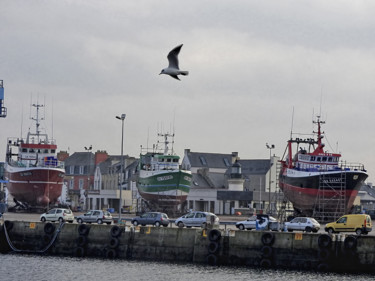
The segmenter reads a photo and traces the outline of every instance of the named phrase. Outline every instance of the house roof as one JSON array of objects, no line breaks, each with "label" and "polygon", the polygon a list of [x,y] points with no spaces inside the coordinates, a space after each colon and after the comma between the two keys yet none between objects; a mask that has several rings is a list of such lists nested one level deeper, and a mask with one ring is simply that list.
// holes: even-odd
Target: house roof
[{"label": "house roof", "polygon": [[232,154],[225,154],[211,153],[191,152],[187,152],[186,156],[187,155],[189,160],[192,167],[199,167],[221,168],[225,169],[231,166],[232,158]]}]

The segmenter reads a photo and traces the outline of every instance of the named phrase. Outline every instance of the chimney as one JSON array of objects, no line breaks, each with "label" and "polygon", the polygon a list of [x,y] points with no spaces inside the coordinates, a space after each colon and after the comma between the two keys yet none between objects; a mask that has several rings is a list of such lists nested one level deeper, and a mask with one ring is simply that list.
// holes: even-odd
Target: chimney
[{"label": "chimney", "polygon": [[61,151],[57,153],[57,157],[58,161],[64,161],[69,157],[69,153],[66,151]]},{"label": "chimney", "polygon": [[103,162],[107,160],[108,156],[107,152],[105,151],[101,151],[97,150],[99,151],[95,152],[95,165],[99,165],[98,164]]}]

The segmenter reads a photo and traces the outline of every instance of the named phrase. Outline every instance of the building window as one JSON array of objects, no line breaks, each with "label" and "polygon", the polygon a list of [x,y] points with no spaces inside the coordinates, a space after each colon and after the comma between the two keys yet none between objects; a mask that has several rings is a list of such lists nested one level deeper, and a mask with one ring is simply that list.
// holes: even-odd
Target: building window
[{"label": "building window", "polygon": [[84,166],[80,166],[79,169],[79,174],[82,174],[80,175],[84,174]]},{"label": "building window", "polygon": [[69,169],[70,167],[69,172],[70,174],[74,174],[74,166],[70,166]]},{"label": "building window", "polygon": [[202,164],[202,165],[207,166],[207,164],[206,159],[202,156],[199,157],[199,158]]},{"label": "building window", "polygon": [[74,178],[70,179],[69,186],[70,189],[74,189],[74,179],[72,179]]},{"label": "building window", "polygon": [[83,189],[84,181],[83,179],[79,179],[79,189],[82,190]]}]

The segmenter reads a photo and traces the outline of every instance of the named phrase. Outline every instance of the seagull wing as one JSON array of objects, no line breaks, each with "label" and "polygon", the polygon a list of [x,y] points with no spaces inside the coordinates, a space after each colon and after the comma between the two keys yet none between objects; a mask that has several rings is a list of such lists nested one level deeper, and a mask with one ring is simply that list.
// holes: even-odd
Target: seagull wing
[{"label": "seagull wing", "polygon": [[171,51],[169,53],[167,57],[169,62],[169,68],[174,68],[179,69],[179,66],[178,55],[183,45],[182,43],[181,45],[180,45],[176,47]]}]

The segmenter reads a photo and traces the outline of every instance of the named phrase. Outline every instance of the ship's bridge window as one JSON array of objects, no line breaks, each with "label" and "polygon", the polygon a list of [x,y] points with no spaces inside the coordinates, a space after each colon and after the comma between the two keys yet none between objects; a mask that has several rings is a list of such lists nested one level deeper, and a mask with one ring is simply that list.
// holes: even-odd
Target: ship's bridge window
[{"label": "ship's bridge window", "polygon": [[55,149],[51,149],[51,153],[55,153]]},{"label": "ship's bridge window", "polygon": [[332,162],[332,157],[328,157],[328,162]]},{"label": "ship's bridge window", "polygon": [[175,163],[178,163],[178,159],[173,159],[174,164]]},{"label": "ship's bridge window", "polygon": [[311,161],[315,161],[315,156],[311,156],[311,160],[310,158]]},{"label": "ship's bridge window", "polygon": [[168,157],[167,162],[171,162],[171,159],[169,158]]},{"label": "ship's bridge window", "polygon": [[321,161],[321,157],[317,157],[317,161],[320,162]]},{"label": "ship's bridge window", "polygon": [[31,148],[29,151],[31,153],[35,153],[35,150]]},{"label": "ship's bridge window", "polygon": [[23,152],[27,152],[27,148],[23,148],[22,151]]},{"label": "ship's bridge window", "polygon": [[327,161],[327,157],[322,157],[322,161],[325,162]]}]

